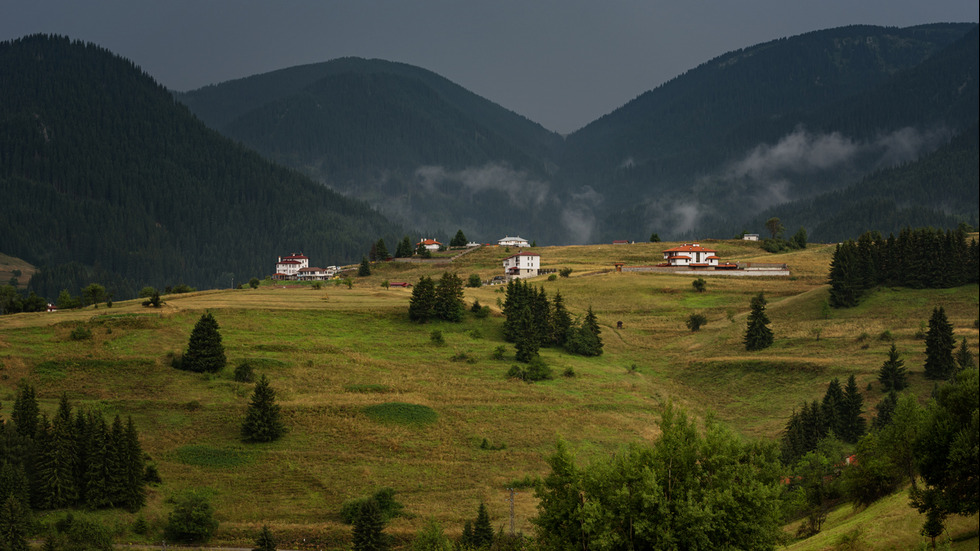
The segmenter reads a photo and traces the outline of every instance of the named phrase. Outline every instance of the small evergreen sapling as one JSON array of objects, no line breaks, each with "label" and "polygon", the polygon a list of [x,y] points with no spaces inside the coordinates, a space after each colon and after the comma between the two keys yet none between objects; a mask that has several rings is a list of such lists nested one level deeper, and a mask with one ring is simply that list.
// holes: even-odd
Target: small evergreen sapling
[{"label": "small evergreen sapling", "polygon": [[762,291],[757,296],[753,297],[750,304],[751,309],[748,319],[746,332],[743,341],[747,350],[750,351],[762,350],[772,345],[773,341],[773,332],[768,326],[770,322],[765,312],[767,302]]},{"label": "small evergreen sapling", "polygon": [[882,365],[879,370],[878,379],[881,384],[884,391],[900,391],[908,386],[907,377],[907,371],[904,365],[904,361],[900,358],[894,343],[890,347],[888,359]]},{"label": "small evergreen sapling", "polygon": [[266,376],[262,375],[255,387],[241,431],[242,439],[246,442],[271,442],[281,437],[286,432],[282,421],[280,407],[275,401],[275,392],[271,387]]}]

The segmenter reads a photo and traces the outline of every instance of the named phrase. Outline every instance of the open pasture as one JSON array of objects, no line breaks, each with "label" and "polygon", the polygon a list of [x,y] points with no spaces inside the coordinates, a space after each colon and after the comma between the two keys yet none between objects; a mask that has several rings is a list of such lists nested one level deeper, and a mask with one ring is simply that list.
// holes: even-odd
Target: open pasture
[{"label": "open pasture", "polygon": [[[856,376],[869,412],[881,397],[875,376],[893,339],[912,374],[913,387],[925,401],[933,385],[922,377],[924,343],[918,336],[934,305],[944,305],[957,334],[977,353],[978,288],[973,286],[942,290],[880,289],[854,310],[828,309],[826,273],[834,246],[818,245],[793,253],[772,256],[747,241],[704,242],[725,259],[789,263],[793,278],[708,278],[704,294],[692,290],[694,277],[654,273],[614,273],[613,262],[656,264],[666,243],[537,248],[545,268],[572,268],[571,278],[532,279],[552,296],[560,291],[574,317],[593,307],[602,328],[603,356],[585,358],[546,348],[541,354],[557,375],[554,380],[530,384],[504,378],[515,350],[502,340],[500,308],[504,287],[465,288],[466,301],[490,306],[492,315],[482,320],[468,314],[462,323],[411,324],[406,315],[411,289],[382,287],[384,281],[416,282],[422,274],[438,278],[447,266],[388,263],[374,264],[372,276],[355,278],[353,287],[265,284],[258,289],[205,291],[165,297],[161,309],[143,308],[138,301],[115,302],[114,307],[0,317],[0,400],[10,405],[19,380],[33,381],[46,411],[52,412],[63,391],[78,405],[134,417],[146,449],[165,481],[153,489],[144,516],[157,528],[165,522],[170,497],[188,488],[207,488],[221,524],[218,542],[246,543],[262,523],[289,539],[335,543],[350,534],[338,515],[342,502],[391,486],[410,515],[393,520],[388,532],[405,538],[431,516],[455,534],[485,501],[496,527],[509,525],[508,487],[521,486],[515,503],[518,528],[527,532],[536,510],[532,491],[522,482],[547,472],[546,459],[559,435],[569,441],[581,462],[610,453],[625,443],[656,438],[659,408],[669,400],[702,417],[711,414],[747,438],[776,439],[791,411],[802,402],[820,398],[830,378]],[[252,386],[232,380],[234,365],[246,359],[269,378],[284,412],[289,433],[275,444],[242,444],[238,435]],[[172,370],[167,354],[183,351],[195,321],[210,310],[220,325],[229,365],[221,374],[203,375]],[[746,352],[741,343],[751,296],[765,291],[776,343],[764,351]],[[514,252],[487,246],[462,257],[449,267],[465,281],[472,272],[486,279],[501,273],[501,260]],[[709,322],[696,334],[684,327],[693,312],[703,313]],[[80,325],[92,330],[91,339],[72,341],[71,331]],[[446,344],[435,345],[429,334],[441,330]],[[491,359],[495,348],[505,344],[504,360]]]}]

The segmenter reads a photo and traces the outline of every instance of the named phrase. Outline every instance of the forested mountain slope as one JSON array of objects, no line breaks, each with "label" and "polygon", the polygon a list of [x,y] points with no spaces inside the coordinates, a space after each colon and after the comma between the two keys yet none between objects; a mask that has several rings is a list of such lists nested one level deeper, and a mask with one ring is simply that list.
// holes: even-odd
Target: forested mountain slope
[{"label": "forested mountain slope", "polygon": [[975,24],[932,24],[906,28],[855,26],[824,30],[764,43],[720,56],[637,98],[562,140],[556,135],[425,70],[398,63],[350,58],[281,70],[176,95],[214,128],[347,194],[362,198],[411,227],[445,234],[460,226],[472,239],[489,240],[510,232],[526,235],[542,244],[598,242],[616,238],[643,239],[655,230],[663,237],[730,235],[767,208],[846,187],[870,173],[911,161],[940,146],[977,119],[977,44]]},{"label": "forested mountain slope", "polygon": [[0,44],[0,192],[0,230],[3,251],[43,267],[30,286],[51,299],[64,287],[73,291],[94,280],[104,283],[119,298],[131,297],[143,285],[162,286],[181,282],[200,287],[225,287],[246,278],[271,273],[278,254],[303,251],[320,266],[358,259],[379,236],[397,237],[402,231],[362,203],[340,196],[294,171],[273,164],[206,127],[162,87],[128,61],[96,46],[59,37],[36,35]]},{"label": "forested mountain slope", "polygon": [[767,207],[846,186],[872,171],[911,160],[941,145],[951,135],[977,119],[977,53],[975,25],[941,24],[902,29],[858,26],[818,31],[738,50],[715,59],[638,98],[568,137],[559,174],[574,187],[594,189],[604,199],[599,230],[607,236],[653,229],[671,235],[726,235]]},{"label": "forested mountain slope", "polygon": [[[380,209],[415,227],[444,234],[463,226],[472,238],[491,240],[503,234],[528,231],[521,220],[532,215],[547,193],[547,179],[555,169],[554,160],[561,145],[561,137],[433,73],[401,63],[345,57],[324,63],[291,68],[216,85],[176,95],[207,123],[272,159],[297,168],[337,190],[369,201]],[[542,221],[555,219],[544,214]]]},{"label": "forested mountain slope", "polygon": [[907,227],[954,227],[963,220],[976,228],[980,209],[980,172],[978,168],[980,144],[977,122],[936,151],[910,163],[876,172],[847,188],[792,202],[767,210],[748,223],[747,227],[762,228],[769,217],[778,217],[791,232],[800,226],[807,228],[811,240],[823,242],[839,242],[867,231],[879,231],[886,235]]}]

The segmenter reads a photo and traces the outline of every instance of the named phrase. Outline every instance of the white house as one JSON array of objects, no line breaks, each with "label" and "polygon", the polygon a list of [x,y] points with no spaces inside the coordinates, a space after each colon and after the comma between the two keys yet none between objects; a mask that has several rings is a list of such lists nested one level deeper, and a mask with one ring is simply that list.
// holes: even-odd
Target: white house
[{"label": "white house", "polygon": [[663,251],[664,258],[669,266],[703,267],[717,267],[719,259],[715,250],[708,249],[703,247],[697,243],[691,243]]},{"label": "white house", "polygon": [[308,267],[306,268],[301,268],[298,272],[297,279],[301,281],[321,281],[330,279],[335,274],[335,270],[325,269],[317,267]]},{"label": "white house", "polygon": [[742,238],[743,240],[750,241],[759,241],[759,234],[744,234]]},{"label": "white house", "polygon": [[522,252],[503,259],[503,266],[506,275],[511,278],[525,278],[537,276],[540,268],[540,255],[528,252]]},{"label": "white house", "polygon": [[518,236],[516,237],[510,237],[509,236],[498,240],[498,245],[503,246],[526,247],[530,246],[529,242],[525,239]]},{"label": "white house", "polygon": [[424,246],[425,249],[431,251],[438,251],[442,246],[442,244],[434,239],[428,238],[423,238],[420,242],[416,244],[416,250],[420,246]]}]

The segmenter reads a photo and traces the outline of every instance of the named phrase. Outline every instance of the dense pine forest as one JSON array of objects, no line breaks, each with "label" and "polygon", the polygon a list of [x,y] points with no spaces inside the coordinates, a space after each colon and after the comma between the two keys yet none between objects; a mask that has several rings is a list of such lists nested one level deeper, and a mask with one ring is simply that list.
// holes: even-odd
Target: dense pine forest
[{"label": "dense pine forest", "polygon": [[64,288],[77,295],[86,284],[99,280],[117,298],[131,298],[144,284],[161,287],[183,283],[202,288],[222,287],[271,273],[278,255],[302,251],[322,265],[346,263],[357,259],[380,234],[392,238],[402,232],[364,204],[340,196],[292,170],[274,165],[204,126],[166,90],[132,64],[95,45],[54,36],[34,36],[0,44],[0,97],[0,186],[6,199],[0,206],[0,226],[4,252],[43,267],[30,286],[39,294],[53,299]]}]

